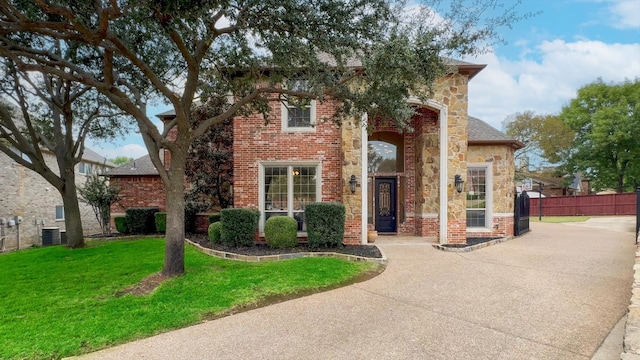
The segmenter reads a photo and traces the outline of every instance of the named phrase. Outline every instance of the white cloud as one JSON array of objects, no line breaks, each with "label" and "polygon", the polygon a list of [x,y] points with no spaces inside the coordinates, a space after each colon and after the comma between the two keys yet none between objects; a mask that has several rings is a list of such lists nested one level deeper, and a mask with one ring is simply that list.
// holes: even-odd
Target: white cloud
[{"label": "white cloud", "polygon": [[99,146],[92,146],[91,149],[101,155],[109,159],[112,159],[119,156],[124,156],[136,159],[143,156],[148,154],[147,150],[144,146],[137,144],[129,144],[117,147]]},{"label": "white cloud", "polygon": [[613,18],[612,24],[615,28],[624,29],[629,29],[640,28],[640,0],[613,0],[611,5],[608,9]]},{"label": "white cloud", "polygon": [[481,118],[500,130],[503,119],[510,114],[529,110],[542,114],[559,113],[564,105],[574,98],[579,88],[594,81],[600,77],[606,82],[620,82],[626,79],[632,80],[640,76],[640,44],[609,44],[598,41],[584,41],[566,42],[562,40],[540,42],[535,49],[534,60],[525,58],[514,61],[498,57],[494,54],[487,54],[477,58],[467,60],[476,63],[487,64],[486,68],[471,81],[469,87],[469,114]]}]

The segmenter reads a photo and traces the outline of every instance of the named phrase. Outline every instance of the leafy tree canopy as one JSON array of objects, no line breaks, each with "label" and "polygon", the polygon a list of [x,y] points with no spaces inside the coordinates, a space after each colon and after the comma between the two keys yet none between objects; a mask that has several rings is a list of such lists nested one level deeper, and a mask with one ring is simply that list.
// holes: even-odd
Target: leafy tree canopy
[{"label": "leafy tree canopy", "polygon": [[[323,101],[339,100],[339,107],[332,119],[338,122],[367,112],[372,119],[378,116],[393,119],[402,127],[415,111],[406,102],[408,95],[414,95],[426,99],[436,84],[436,79],[450,70],[443,57],[461,57],[481,53],[500,38],[498,31],[523,17],[515,12],[518,2],[504,6],[500,0],[448,1],[431,0],[406,7],[394,1],[376,0],[321,0],[311,3],[293,0],[238,0],[224,1],[155,0],[89,1],[65,0],[14,0],[0,2],[0,55],[11,59],[24,71],[35,70],[44,71],[94,88],[122,110],[135,117],[151,158],[166,186],[168,209],[164,274],[175,275],[184,272],[184,189],[185,161],[191,144],[211,126],[238,115],[259,112],[269,121],[272,101],[313,98]],[[227,96],[230,101],[221,111],[196,125],[188,119],[197,95],[205,105],[210,97]],[[146,114],[146,104],[154,99],[172,104],[176,118],[159,130]],[[82,61],[68,61],[50,52],[51,43],[62,38],[82,56]],[[159,156],[161,148],[171,152],[169,170],[165,168]],[[297,79],[307,80],[304,88],[284,86]],[[178,130],[175,139],[166,136],[174,127]]]},{"label": "leafy tree canopy", "polygon": [[567,169],[574,171],[581,171],[592,180],[593,187],[597,190],[613,187],[619,193],[632,190],[640,184],[640,143],[637,138],[640,133],[640,79],[616,84],[606,84],[602,79],[598,80],[579,89],[577,96],[561,111],[560,119],[576,133],[566,164]]}]

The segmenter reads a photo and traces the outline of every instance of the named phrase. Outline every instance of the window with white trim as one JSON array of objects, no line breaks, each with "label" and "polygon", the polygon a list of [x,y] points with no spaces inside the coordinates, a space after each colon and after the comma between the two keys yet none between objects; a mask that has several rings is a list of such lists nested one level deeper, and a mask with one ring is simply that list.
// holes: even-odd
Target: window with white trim
[{"label": "window with white trim", "polygon": [[490,176],[486,167],[482,166],[469,166],[467,169],[467,194],[466,222],[468,228],[479,227],[486,228],[489,218],[489,208],[491,201],[491,195]]},{"label": "window with white trim", "polygon": [[58,221],[63,220],[65,219],[64,212],[64,207],[61,205],[56,205],[55,208],[55,219]]},{"label": "window with white trim", "polygon": [[280,164],[274,165],[264,163],[261,167],[260,192],[260,209],[263,214],[260,225],[260,231],[263,231],[266,220],[273,216],[288,216],[298,220],[298,232],[306,232],[306,224],[305,211],[306,205],[312,202],[320,201],[320,182],[318,178],[320,167],[316,164]]},{"label": "window with white trim", "polygon": [[[300,99],[293,96],[286,96],[285,100],[282,104],[282,127],[283,131],[314,131],[316,122],[316,101],[308,99]],[[286,87],[294,91],[306,91],[308,88],[306,79],[286,82]]]},{"label": "window with white trim", "polygon": [[89,175],[91,175],[93,170],[92,164],[90,163],[82,162],[82,161],[78,163],[79,172],[80,174]]}]

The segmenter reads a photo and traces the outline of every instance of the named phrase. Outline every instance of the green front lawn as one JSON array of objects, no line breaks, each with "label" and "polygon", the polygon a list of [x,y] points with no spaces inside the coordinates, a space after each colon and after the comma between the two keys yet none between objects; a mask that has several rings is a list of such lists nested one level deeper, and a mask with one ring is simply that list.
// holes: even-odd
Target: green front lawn
[{"label": "green front lawn", "polygon": [[91,241],[85,249],[72,250],[59,246],[35,249],[0,255],[0,354],[1,359],[23,359],[58,358],[87,352],[193,324],[221,315],[235,307],[253,304],[270,297],[304,293],[341,284],[377,266],[371,263],[351,262],[330,258],[303,258],[277,262],[249,263],[218,259],[200,253],[191,247],[186,245],[186,275],[166,281],[149,296],[120,295],[121,291],[162,270],[164,239],[145,239],[129,241]]}]

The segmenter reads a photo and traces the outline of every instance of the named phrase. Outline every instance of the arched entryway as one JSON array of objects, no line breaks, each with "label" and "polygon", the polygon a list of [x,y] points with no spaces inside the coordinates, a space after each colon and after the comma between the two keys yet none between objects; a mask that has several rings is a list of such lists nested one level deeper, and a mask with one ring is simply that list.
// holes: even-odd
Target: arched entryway
[{"label": "arched entryway", "polygon": [[367,164],[368,176],[367,180],[368,214],[368,225],[380,233],[392,234],[398,232],[398,226],[404,214],[404,195],[406,181],[402,181],[404,175],[405,161],[404,137],[397,132],[389,131],[377,131],[369,136],[367,147]]}]

